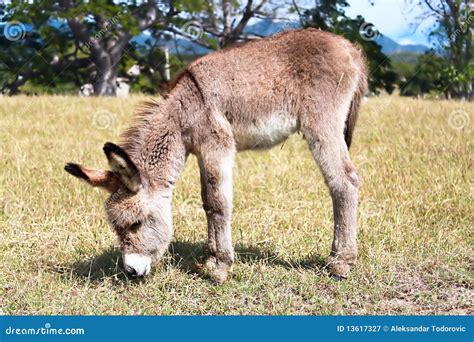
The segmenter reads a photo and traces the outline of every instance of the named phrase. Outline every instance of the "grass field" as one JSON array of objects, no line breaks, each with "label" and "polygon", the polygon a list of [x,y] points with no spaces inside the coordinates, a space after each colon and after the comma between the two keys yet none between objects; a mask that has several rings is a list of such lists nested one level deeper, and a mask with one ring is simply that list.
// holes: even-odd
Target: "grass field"
[{"label": "grass field", "polygon": [[329,278],[323,266],[330,249],[332,230],[331,202],[322,178],[301,137],[294,135],[284,145],[265,152],[239,153],[234,177],[235,191],[233,234],[237,257],[232,278],[222,286],[214,286],[209,280],[195,272],[193,264],[203,256],[206,233],[205,216],[201,208],[197,162],[191,157],[180,177],[174,196],[174,242],[164,260],[144,282],[132,282],[123,277],[115,236],[105,222],[103,204],[106,194],[88,187],[63,171],[64,162],[75,161],[91,167],[106,168],[106,160],[101,150],[104,141],[117,141],[135,107],[144,97],[137,96],[127,99],[90,99],[71,97],[0,97],[0,215],[0,309],[5,314],[390,314],[473,314],[473,204],[474,188],[473,155],[474,139],[472,118],[474,103],[419,100],[395,97],[374,98],[364,103],[350,154],[362,180],[359,203],[359,233],[360,257],[348,280],[338,283]]}]

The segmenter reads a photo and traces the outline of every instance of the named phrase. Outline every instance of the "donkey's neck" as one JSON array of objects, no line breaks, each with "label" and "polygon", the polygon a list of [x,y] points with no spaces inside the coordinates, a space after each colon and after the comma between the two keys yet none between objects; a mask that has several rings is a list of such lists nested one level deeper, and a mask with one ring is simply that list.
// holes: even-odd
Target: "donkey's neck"
[{"label": "donkey's neck", "polygon": [[160,106],[156,112],[146,119],[146,126],[142,127],[140,136],[134,138],[125,148],[130,155],[130,157],[137,166],[140,171],[143,180],[153,190],[172,189],[186,158],[186,153],[182,139],[181,132],[172,117],[166,113],[162,113]]},{"label": "donkey's neck", "polygon": [[184,145],[180,128],[173,112],[169,110],[169,103],[165,102],[159,105],[155,104],[147,104],[144,112],[140,113],[140,117],[137,126],[130,129],[126,136],[124,148],[139,170],[143,181],[152,191],[165,190],[172,190],[180,171],[184,165],[186,157],[186,151]]},{"label": "donkey's neck", "polygon": [[184,165],[189,148],[185,142],[186,136],[182,118],[192,116],[196,111],[196,106],[202,106],[195,99],[199,99],[196,95],[193,83],[186,77],[182,77],[168,97],[159,103],[152,102],[144,104],[142,111],[138,114],[137,123],[125,133],[125,142],[123,146],[142,174],[142,181],[146,182],[152,191],[172,190],[179,174]]}]

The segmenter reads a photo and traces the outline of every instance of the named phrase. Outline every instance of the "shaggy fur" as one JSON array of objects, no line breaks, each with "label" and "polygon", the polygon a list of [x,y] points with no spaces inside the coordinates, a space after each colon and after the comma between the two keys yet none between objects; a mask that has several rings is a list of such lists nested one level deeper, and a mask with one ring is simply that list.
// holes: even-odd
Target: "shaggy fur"
[{"label": "shaggy fur", "polygon": [[[156,260],[166,251],[172,235],[171,220],[171,198],[173,187],[189,153],[198,156],[201,178],[203,206],[207,216],[209,258],[207,264],[218,283],[226,279],[234,259],[230,227],[232,208],[232,169],[235,152],[243,150],[268,148],[285,140],[289,135],[298,130],[302,132],[330,190],[334,211],[334,239],[329,264],[334,275],[345,278],[357,255],[356,234],[356,211],[358,179],[348,154],[361,99],[367,87],[365,62],[359,48],[339,36],[313,29],[291,31],[236,47],[212,53],[190,64],[180,76],[168,96],[160,103],[152,102],[145,104],[134,125],[125,134],[121,147],[108,143],[105,148],[115,179],[120,179],[121,186],[113,192],[106,204],[108,219],[119,235],[124,253],[134,260],[149,260],[136,255],[144,255]],[[88,181],[97,186],[103,179]],[[79,171],[70,173],[84,179]],[[140,265],[140,269],[150,269],[145,265]]]}]

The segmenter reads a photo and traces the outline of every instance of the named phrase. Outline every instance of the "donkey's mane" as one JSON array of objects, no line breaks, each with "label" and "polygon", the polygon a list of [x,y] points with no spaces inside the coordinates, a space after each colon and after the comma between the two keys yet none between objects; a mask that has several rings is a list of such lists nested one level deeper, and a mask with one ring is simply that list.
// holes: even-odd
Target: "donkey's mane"
[{"label": "donkey's mane", "polygon": [[169,83],[167,87],[167,91],[163,93],[159,101],[151,98],[140,103],[135,113],[132,117],[130,126],[125,130],[121,136],[120,143],[121,147],[129,154],[132,160],[136,162],[140,160],[140,151],[146,134],[149,133],[153,126],[151,122],[152,118],[156,118],[157,115],[161,115],[159,109],[163,101],[164,101],[170,97],[172,91],[185,76],[189,74],[189,70],[183,69],[174,80]]},{"label": "donkey's mane", "polygon": [[121,145],[124,150],[131,155],[134,160],[135,154],[139,151],[139,147],[143,142],[144,134],[150,129],[151,125],[151,120],[152,116],[157,114],[160,105],[159,101],[153,99],[149,99],[139,104],[136,111],[131,120],[130,126],[122,133],[121,138]]}]

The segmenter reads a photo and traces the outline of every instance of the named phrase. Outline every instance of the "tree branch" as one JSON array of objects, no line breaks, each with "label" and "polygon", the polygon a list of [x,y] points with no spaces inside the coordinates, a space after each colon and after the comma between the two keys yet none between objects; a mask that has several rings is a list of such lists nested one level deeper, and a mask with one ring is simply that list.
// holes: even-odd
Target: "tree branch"
[{"label": "tree branch", "polygon": [[178,30],[171,26],[169,26],[165,28],[165,30],[175,34],[179,35],[188,39],[192,38],[192,41],[197,44],[209,49],[210,49],[214,48],[206,41],[200,38],[196,39],[194,38],[196,37],[191,37],[188,35]]},{"label": "tree branch", "polygon": [[434,12],[441,16],[444,14],[440,11],[434,8],[430,2],[430,0],[424,0],[425,4]]},{"label": "tree branch", "polygon": [[158,18],[158,11],[153,0],[148,0],[146,4],[142,7],[136,12],[140,12],[142,9],[146,9],[144,15],[135,15],[136,20],[137,18],[138,26],[139,30],[142,31],[146,30],[156,22]]},{"label": "tree branch", "polygon": [[230,35],[226,40],[223,45],[224,47],[233,43],[238,40],[249,21],[264,5],[268,0],[262,0],[253,10],[252,8],[253,0],[248,0],[247,4],[245,7],[243,15],[241,19],[237,25],[232,31]]}]

